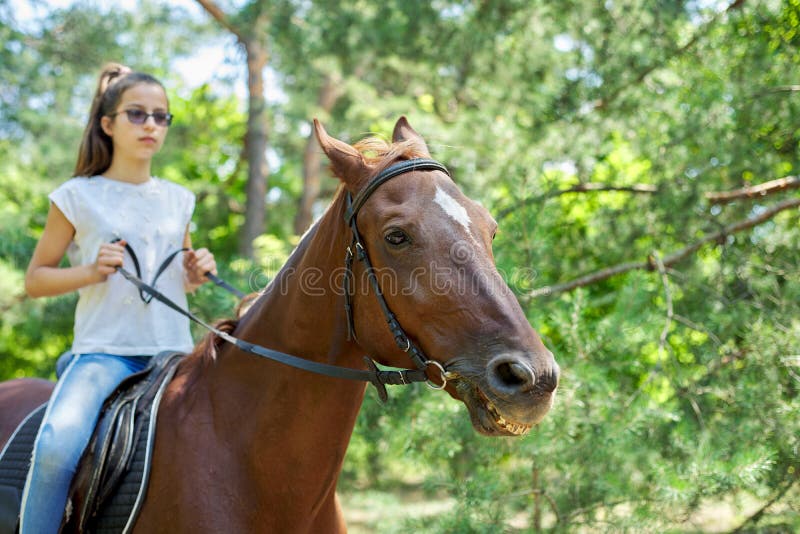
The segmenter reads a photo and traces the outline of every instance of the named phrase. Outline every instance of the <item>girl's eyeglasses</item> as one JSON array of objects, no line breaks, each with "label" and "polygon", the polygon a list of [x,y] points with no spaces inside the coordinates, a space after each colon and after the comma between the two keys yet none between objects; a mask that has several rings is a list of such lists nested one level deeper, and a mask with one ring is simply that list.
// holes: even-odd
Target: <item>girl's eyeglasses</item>
[{"label": "girl's eyeglasses", "polygon": [[156,111],[152,113],[148,113],[140,109],[128,109],[122,111],[109,114],[110,117],[114,117],[124,112],[126,115],[129,122],[136,125],[141,125],[145,123],[149,117],[153,117],[154,123],[158,126],[164,127],[172,124],[173,115],[167,112]]}]

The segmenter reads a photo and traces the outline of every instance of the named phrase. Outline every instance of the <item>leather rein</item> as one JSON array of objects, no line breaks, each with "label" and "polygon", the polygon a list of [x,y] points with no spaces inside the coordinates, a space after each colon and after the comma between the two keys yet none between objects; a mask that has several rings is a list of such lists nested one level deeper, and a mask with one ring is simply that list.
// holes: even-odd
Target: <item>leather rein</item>
[{"label": "leather rein", "polygon": [[[362,190],[354,197],[347,191],[345,221],[351,230],[352,240],[345,253],[345,308],[349,339],[356,340],[352,308],[353,280],[353,259],[362,262],[382,311],[398,347],[408,354],[417,369],[392,369],[386,370],[379,368],[371,357],[363,356],[368,370],[361,370],[312,361],[244,341],[205,322],[190,311],[184,309],[153,287],[157,279],[178,253],[187,249],[180,249],[169,255],[159,268],[151,284],[142,281],[138,260],[132,248],[126,245],[137,272],[137,276],[120,267],[116,270],[138,288],[142,300],[148,305],[154,298],[243,351],[303,370],[327,376],[371,383],[375,387],[382,403],[388,399],[385,385],[406,385],[418,382],[425,382],[433,389],[444,389],[449,378],[453,377],[441,363],[427,358],[419,347],[410,339],[389,307],[382,292],[357,226],[357,214],[369,197],[384,183],[393,178],[409,172],[420,171],[440,171],[450,175],[446,167],[435,160],[421,158],[401,161],[384,169]],[[212,273],[206,273],[207,277],[218,285],[242,298],[243,294]],[[441,384],[436,384],[428,378],[427,371],[430,366],[438,371]]]}]

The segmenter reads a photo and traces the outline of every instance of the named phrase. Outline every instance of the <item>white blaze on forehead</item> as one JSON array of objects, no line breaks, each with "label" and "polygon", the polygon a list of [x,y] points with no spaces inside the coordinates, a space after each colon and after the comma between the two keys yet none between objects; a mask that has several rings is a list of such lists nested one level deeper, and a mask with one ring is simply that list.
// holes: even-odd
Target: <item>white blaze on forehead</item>
[{"label": "white blaze on forehead", "polygon": [[454,198],[437,186],[434,201],[437,204],[444,210],[447,215],[463,226],[470,235],[471,236],[470,224],[471,220],[465,208]]}]

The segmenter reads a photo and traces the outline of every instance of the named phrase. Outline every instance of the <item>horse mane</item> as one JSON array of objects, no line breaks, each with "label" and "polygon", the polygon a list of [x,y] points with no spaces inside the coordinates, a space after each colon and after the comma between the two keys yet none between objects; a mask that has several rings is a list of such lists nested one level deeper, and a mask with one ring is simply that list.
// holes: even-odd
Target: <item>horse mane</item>
[{"label": "horse mane", "polygon": [[[429,156],[412,140],[405,140],[397,142],[390,142],[376,135],[371,135],[355,143],[353,147],[361,153],[366,164],[371,167],[373,176],[397,161],[427,157]],[[212,332],[208,332],[184,361],[189,365],[189,375],[196,377],[201,369],[215,360],[224,340]],[[317,229],[330,218],[341,221],[344,210],[344,185],[340,184],[335,193],[331,203],[323,216],[319,218],[303,236],[289,258],[307,246]],[[215,324],[216,328],[230,335],[236,330],[240,319],[250,308],[261,293],[249,293],[237,306],[235,318],[224,319]],[[332,166],[331,173],[336,174]]]},{"label": "horse mane", "polygon": [[381,137],[373,135],[365,138],[354,144],[353,147],[361,153],[368,166],[373,167],[373,174],[379,172],[393,163],[399,160],[405,160],[418,158],[429,157],[427,153],[423,151],[417,142],[413,140],[406,140],[395,142],[390,142]]},{"label": "horse mane", "polygon": [[[214,360],[224,340],[213,332],[209,332],[201,340],[190,355],[191,356],[199,355],[202,360]],[[223,332],[230,334],[234,331],[238,324],[239,319],[223,319],[215,324],[214,327]]]},{"label": "horse mane", "polygon": [[[217,355],[224,341],[220,336],[213,332],[207,332],[195,347],[193,351],[186,356],[184,364],[188,365],[188,373],[190,385],[199,376],[199,372],[207,364],[216,360]],[[237,305],[235,312],[236,318],[223,319],[212,325],[217,329],[227,334],[233,334],[239,323],[239,319],[248,311],[260,294],[256,292],[248,293]]]}]

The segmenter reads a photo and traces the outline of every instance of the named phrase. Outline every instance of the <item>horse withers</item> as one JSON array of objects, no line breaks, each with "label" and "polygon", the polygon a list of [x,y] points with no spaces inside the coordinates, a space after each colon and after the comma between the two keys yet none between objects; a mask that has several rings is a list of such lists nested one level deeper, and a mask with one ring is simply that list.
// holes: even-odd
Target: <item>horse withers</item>
[{"label": "horse withers", "polygon": [[[240,339],[322,364],[364,370],[364,354],[389,367],[417,367],[429,381],[466,406],[475,430],[489,436],[525,435],[551,408],[560,369],[533,329],[494,265],[491,246],[497,224],[482,206],[463,195],[442,164],[432,161],[426,144],[403,117],[397,120],[391,143],[368,137],[353,146],[329,136],[320,123],[314,123],[317,138],[342,186],[322,218],[305,235],[284,266],[240,319],[226,322],[221,328]],[[216,336],[209,336],[181,364],[160,403],[148,490],[133,532],[346,532],[336,493],[339,473],[366,387],[362,382],[317,374],[262,358]],[[0,430],[12,427],[44,398],[14,381],[0,384]]]}]

